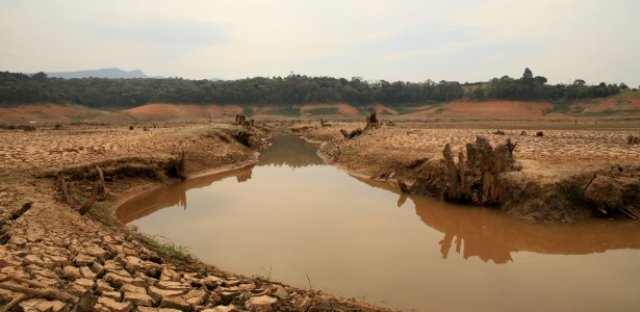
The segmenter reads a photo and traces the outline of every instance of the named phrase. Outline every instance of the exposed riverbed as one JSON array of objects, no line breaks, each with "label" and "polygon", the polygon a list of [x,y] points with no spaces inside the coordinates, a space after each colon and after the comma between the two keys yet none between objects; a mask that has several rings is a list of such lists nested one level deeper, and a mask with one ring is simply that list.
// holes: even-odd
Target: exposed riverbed
[{"label": "exposed riverbed", "polygon": [[542,225],[525,223],[489,209],[456,206],[425,197],[401,195],[396,188],[387,183],[356,178],[337,168],[325,165],[316,154],[316,147],[292,135],[275,134],[272,146],[265,151],[255,167],[185,181],[138,197],[118,209],[117,216],[122,222],[137,225],[143,232],[168,238],[175,243],[188,246],[189,251],[204,261],[237,273],[267,277],[300,287],[311,287],[397,309],[422,311],[431,310],[635,310],[639,304],[640,272],[636,269],[640,260],[640,224],[634,221],[589,220],[566,225]]}]

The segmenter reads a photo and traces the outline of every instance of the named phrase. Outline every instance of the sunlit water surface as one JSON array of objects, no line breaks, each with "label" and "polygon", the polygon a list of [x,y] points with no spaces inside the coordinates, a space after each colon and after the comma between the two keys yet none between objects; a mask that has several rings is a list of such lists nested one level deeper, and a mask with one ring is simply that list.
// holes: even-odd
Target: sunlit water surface
[{"label": "sunlit water surface", "polygon": [[264,152],[258,166],[190,180],[142,195],[119,208],[117,214],[121,221],[138,226],[143,232],[168,238],[177,244],[185,245],[200,259],[226,270],[243,274],[264,276],[303,288],[311,287],[347,297],[355,297],[375,304],[408,311],[488,310],[493,311],[606,311],[639,311],[640,304],[640,222],[596,220],[567,225],[536,225],[524,223],[492,210],[451,205],[429,198],[414,196],[406,197],[388,183],[356,178],[334,167],[325,165],[317,155],[315,147],[292,135],[276,134],[271,147]]}]

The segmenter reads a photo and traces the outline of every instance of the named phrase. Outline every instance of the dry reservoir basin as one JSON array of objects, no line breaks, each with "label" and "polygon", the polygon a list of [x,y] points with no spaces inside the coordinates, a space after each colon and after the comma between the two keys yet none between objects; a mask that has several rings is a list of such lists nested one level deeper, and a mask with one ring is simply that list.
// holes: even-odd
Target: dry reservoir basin
[{"label": "dry reservoir basin", "polygon": [[638,311],[640,304],[640,223],[634,221],[592,220],[560,225],[528,224],[490,209],[451,205],[432,198],[401,195],[398,189],[387,183],[354,177],[339,169],[325,164],[316,154],[316,147],[290,134],[274,134],[271,147],[264,151],[255,167],[188,180],[140,196],[120,207],[116,215],[124,223],[137,225],[142,232],[168,238],[174,243],[187,246],[190,252],[202,260],[231,272],[265,277],[303,288],[311,287],[347,297],[354,297],[379,305],[405,311],[515,311],[606,311]]}]

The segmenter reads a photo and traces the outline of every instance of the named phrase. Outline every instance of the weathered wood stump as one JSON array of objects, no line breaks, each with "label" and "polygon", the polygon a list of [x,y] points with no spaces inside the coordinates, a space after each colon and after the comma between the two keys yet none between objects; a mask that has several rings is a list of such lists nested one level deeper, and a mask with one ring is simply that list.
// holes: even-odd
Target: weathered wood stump
[{"label": "weathered wood stump", "polygon": [[341,133],[345,139],[352,139],[357,136],[362,134],[363,132],[363,130],[359,128],[358,128],[350,132],[346,131],[348,130],[340,129],[340,131]]},{"label": "weathered wood stump", "polygon": [[241,114],[237,114],[235,118],[235,124],[238,125],[245,126],[249,126],[253,124],[251,122],[247,120],[246,116]]},{"label": "weathered wood stump", "polygon": [[495,205],[500,203],[500,193],[501,189],[498,183],[498,174],[513,169],[513,152],[517,144],[508,140],[506,144],[498,145],[495,149],[491,146],[486,138],[479,136],[474,144],[468,143],[466,146],[466,160],[463,151],[458,152],[458,160],[457,165],[454,159],[454,155],[449,143],[446,145],[443,151],[443,155],[446,168],[446,187],[443,196],[445,200],[452,202],[477,204],[478,205]]},{"label": "weathered wood stump", "polygon": [[366,130],[379,127],[380,126],[380,122],[377,118],[377,115],[375,111],[368,116],[366,118],[366,125],[365,130]]}]

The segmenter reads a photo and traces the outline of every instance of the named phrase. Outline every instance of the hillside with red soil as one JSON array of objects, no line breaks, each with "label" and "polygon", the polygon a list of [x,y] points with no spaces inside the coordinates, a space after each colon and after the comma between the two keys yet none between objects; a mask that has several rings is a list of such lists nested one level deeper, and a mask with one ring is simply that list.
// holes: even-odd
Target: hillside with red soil
[{"label": "hillside with red soil", "polygon": [[548,102],[502,101],[486,101],[478,102],[462,100],[446,103],[408,107],[401,107],[379,104],[364,106],[358,106],[345,103],[323,103],[287,106],[268,105],[258,106],[223,105],[211,104],[206,105],[153,103],[123,110],[97,109],[76,105],[42,104],[34,104],[11,107],[0,107],[0,123],[17,124],[36,124],[79,123],[77,122],[119,124],[161,122],[206,122],[212,120],[232,120],[236,114],[249,113],[248,118],[259,120],[270,119],[330,119],[334,118],[356,120],[361,120],[366,113],[375,111],[382,119],[417,121],[515,121],[532,120],[536,121],[590,119],[640,119],[640,92],[627,92],[609,98],[594,100],[580,101],[570,104],[556,104]]}]

